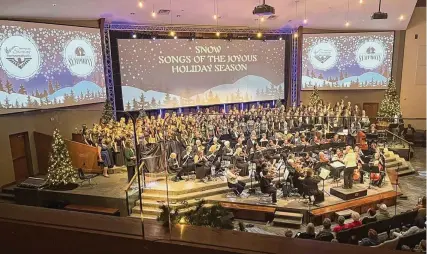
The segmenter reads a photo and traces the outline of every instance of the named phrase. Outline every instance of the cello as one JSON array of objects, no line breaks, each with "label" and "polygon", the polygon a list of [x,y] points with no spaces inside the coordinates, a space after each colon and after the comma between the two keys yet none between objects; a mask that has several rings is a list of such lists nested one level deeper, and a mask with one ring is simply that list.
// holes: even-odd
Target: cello
[{"label": "cello", "polygon": [[356,143],[360,148],[362,150],[368,150],[368,145],[366,139],[366,135],[363,131],[359,131],[357,135],[356,142]]}]

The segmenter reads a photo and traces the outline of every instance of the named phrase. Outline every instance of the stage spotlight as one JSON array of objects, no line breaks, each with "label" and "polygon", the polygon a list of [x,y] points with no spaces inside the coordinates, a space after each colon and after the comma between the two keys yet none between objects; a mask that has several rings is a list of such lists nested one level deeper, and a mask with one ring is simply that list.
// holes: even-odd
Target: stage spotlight
[{"label": "stage spotlight", "polygon": [[260,32],[257,33],[257,38],[261,38],[262,37],[262,33]]},{"label": "stage spotlight", "polygon": [[218,17],[215,13],[213,16],[213,20],[214,18],[216,20]]},{"label": "stage spotlight", "polygon": [[350,26],[350,22],[347,21],[345,24],[346,27],[349,27]]},{"label": "stage spotlight", "polygon": [[156,40],[156,36],[152,36],[152,40]]},{"label": "stage spotlight", "polygon": [[282,40],[282,37],[279,37],[279,40]]},{"label": "stage spotlight", "polygon": [[175,36],[177,34],[173,31],[170,31],[169,34],[171,36]]},{"label": "stage spotlight", "polygon": [[308,22],[307,18],[306,20],[305,18],[303,21],[304,24],[307,24]]},{"label": "stage spotlight", "polygon": [[136,39],[137,38],[137,34],[133,33],[131,34],[133,35],[131,35],[133,39]]},{"label": "stage spotlight", "polygon": [[251,40],[251,38],[249,37],[246,39]]},{"label": "stage spotlight", "polygon": [[298,33],[294,33],[293,37],[294,35],[294,38],[298,38]]},{"label": "stage spotlight", "polygon": [[220,32],[216,32],[216,36],[219,37],[220,36]]},{"label": "stage spotlight", "polygon": [[143,4],[142,0],[140,0],[138,3],[139,8],[143,8]]},{"label": "stage spotlight", "polygon": [[178,38],[175,34],[174,39],[176,40]]}]

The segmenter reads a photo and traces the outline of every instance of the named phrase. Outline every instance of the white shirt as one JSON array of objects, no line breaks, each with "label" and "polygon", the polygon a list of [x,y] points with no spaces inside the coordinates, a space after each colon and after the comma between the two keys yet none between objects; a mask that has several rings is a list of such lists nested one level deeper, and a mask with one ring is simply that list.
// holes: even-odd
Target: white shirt
[{"label": "white shirt", "polygon": [[343,160],[344,163],[347,168],[352,167],[356,167],[357,165],[357,157],[355,153],[354,152],[350,152],[346,154]]}]

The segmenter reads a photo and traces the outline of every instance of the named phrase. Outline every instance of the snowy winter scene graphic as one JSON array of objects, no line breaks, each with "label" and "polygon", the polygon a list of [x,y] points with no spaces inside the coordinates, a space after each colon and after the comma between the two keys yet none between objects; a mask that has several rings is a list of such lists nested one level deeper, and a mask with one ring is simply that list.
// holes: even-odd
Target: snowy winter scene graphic
[{"label": "snowy winter scene graphic", "polygon": [[136,110],[142,107],[149,109],[182,107],[200,105],[207,105],[265,100],[284,99],[284,41],[257,41],[237,40],[233,41],[217,40],[148,40],[141,39],[137,40],[118,40],[123,101],[124,110]]},{"label": "snowy winter scene graphic", "polygon": [[23,22],[0,21],[0,108],[3,112],[7,109],[50,108],[100,102],[105,101],[105,86],[99,30],[93,29]]},{"label": "snowy winter scene graphic", "polygon": [[380,32],[376,33],[358,33],[324,34],[308,34],[304,35],[303,43],[302,66],[302,90],[310,90],[316,87],[320,90],[349,89],[386,89],[388,81],[391,76],[394,36],[394,32]]}]

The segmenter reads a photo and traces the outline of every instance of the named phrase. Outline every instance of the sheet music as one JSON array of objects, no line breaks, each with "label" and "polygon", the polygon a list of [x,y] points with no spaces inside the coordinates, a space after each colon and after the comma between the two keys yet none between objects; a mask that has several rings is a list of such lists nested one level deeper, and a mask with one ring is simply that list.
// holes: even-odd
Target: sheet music
[{"label": "sheet music", "polygon": [[333,168],[345,167],[345,163],[344,165],[343,163],[339,161],[335,161],[335,162],[330,163],[330,166],[335,167]]},{"label": "sheet music", "polygon": [[326,170],[328,169],[322,167],[320,172],[319,177],[324,180],[329,176],[330,172],[330,170]]}]

